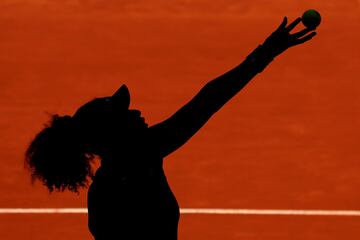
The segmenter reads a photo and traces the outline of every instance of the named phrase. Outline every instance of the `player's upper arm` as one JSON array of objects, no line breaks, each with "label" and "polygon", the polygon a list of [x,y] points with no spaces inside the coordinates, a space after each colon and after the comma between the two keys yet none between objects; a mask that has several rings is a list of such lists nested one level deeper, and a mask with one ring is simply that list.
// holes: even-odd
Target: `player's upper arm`
[{"label": "player's upper arm", "polygon": [[157,148],[160,152],[161,156],[164,157],[175,151],[189,140],[207,121],[216,111],[216,105],[208,101],[206,95],[206,91],[200,91],[194,98],[180,109],[174,114],[170,117],[164,121],[153,126],[149,128],[152,144],[155,144]]}]

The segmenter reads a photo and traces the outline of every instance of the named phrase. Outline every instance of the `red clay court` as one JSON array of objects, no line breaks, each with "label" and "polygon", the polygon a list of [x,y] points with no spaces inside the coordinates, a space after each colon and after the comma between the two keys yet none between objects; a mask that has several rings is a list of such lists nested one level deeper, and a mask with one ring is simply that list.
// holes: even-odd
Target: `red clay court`
[{"label": "red clay court", "polygon": [[210,120],[190,141],[164,161],[167,177],[182,209],[227,209],[278,210],[273,215],[185,213],[180,216],[179,239],[210,240],[226,239],[267,240],[307,239],[311,240],[360,239],[360,215],[280,215],[282,210],[297,210],[360,211],[360,205],[360,85],[359,80],[360,46],[360,4],[358,0],[334,1],[270,1],[264,0],[226,1],[120,1],[90,0],[78,1],[2,0],[0,4],[0,85],[1,89],[0,104],[1,158],[0,179],[0,235],[3,240],[92,239],[87,227],[87,213],[42,214],[9,213],[8,209],[23,208],[86,208],[86,191],[76,194],[66,193],[49,195],[44,187],[37,182],[33,187],[23,165],[23,156],[28,143],[48,119],[46,112],[72,115],[76,108],[92,98],[111,94],[124,82],[132,93],[131,107],[141,109],[150,126],[165,119],[193,97],[205,83],[236,66],[281,23],[283,15],[291,21],[310,8],[318,9],[323,20],[314,39],[281,55]]}]

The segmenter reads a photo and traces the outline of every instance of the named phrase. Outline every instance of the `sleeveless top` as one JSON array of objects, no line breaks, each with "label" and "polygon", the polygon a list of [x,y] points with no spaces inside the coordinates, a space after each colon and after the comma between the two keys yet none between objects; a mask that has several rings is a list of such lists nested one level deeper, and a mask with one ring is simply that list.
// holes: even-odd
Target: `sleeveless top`
[{"label": "sleeveless top", "polygon": [[[153,154],[144,157],[145,152],[139,154],[134,159],[126,160],[135,163],[128,167],[119,167],[108,164],[100,166],[96,173],[88,192],[88,226],[90,231],[96,240],[105,240],[109,239],[116,240],[141,240],[139,239],[173,240],[177,240],[177,233],[179,217],[179,206],[175,197],[168,184],[163,168],[163,159]],[[146,162],[142,161],[137,157],[147,158]],[[119,159],[119,162],[124,162],[124,159]]]}]

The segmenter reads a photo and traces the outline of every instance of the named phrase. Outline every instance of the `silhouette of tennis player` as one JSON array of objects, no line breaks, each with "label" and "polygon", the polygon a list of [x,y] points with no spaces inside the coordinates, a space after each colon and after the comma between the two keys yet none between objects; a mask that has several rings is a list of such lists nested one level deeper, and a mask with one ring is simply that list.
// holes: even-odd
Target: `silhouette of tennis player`
[{"label": "silhouette of tennis player", "polygon": [[[92,180],[88,193],[88,224],[90,231],[96,240],[119,239],[176,240],[179,216],[179,206],[168,184],[162,167],[163,159],[187,142],[219,109],[242,89],[255,75],[261,72],[272,60],[290,47],[301,44],[311,39],[317,33],[307,28],[293,34],[289,33],[301,21],[300,17],[288,25],[286,16],[279,27],[239,65],[208,83],[192,99],[169,118],[158,124],[148,127],[139,110],[129,109],[130,95],[126,86],[122,85],[112,96],[96,98],[80,107],[73,116],[60,116],[55,114],[42,131],[38,133],[27,149],[25,162],[30,171],[33,180],[38,179],[51,191],[55,190],[60,191],[69,190],[77,193],[79,188],[88,186],[90,180]],[[94,175],[91,165],[97,155],[101,160],[100,166]]]}]

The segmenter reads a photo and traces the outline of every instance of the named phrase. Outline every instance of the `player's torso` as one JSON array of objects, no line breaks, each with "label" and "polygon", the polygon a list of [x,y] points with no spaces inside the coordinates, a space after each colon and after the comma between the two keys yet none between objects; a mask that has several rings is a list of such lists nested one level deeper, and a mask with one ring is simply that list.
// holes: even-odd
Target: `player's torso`
[{"label": "player's torso", "polygon": [[152,164],[141,164],[130,170],[116,174],[116,171],[109,171],[100,167],[93,182],[90,187],[88,195],[89,221],[89,227],[91,232],[96,235],[110,234],[114,240],[114,236],[119,236],[119,239],[138,239],[142,238],[151,239],[167,239],[169,240],[177,238],[177,228],[179,217],[179,207],[175,197],[169,186],[162,167],[162,159],[151,159]]}]

